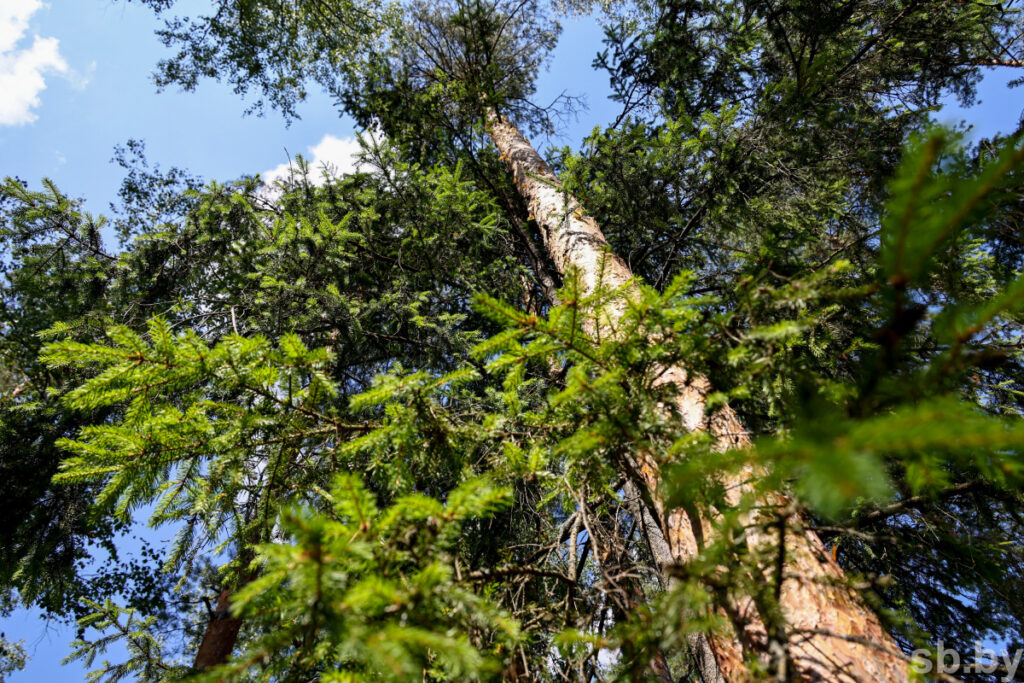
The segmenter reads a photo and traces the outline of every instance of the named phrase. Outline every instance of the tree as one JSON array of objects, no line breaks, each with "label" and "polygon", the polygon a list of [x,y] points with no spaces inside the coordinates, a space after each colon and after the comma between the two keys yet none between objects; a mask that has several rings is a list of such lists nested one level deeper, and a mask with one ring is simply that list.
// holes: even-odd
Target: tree
[{"label": "tree", "polygon": [[[1014,600],[982,613],[1019,580],[1020,549],[1005,543],[1017,528],[1020,428],[1015,417],[1019,281],[1012,226],[1019,212],[1019,141],[968,151],[946,132],[918,137],[897,166],[903,143],[943,91],[969,97],[979,64],[1013,47],[1015,9],[970,3],[939,13],[922,3],[713,3],[644,8],[610,28],[605,62],[629,112],[651,112],[592,136],[589,156],[559,158],[561,183],[507,117],[538,127],[551,119],[526,101],[555,31],[534,4],[411,6],[404,13],[352,4],[224,2],[201,26],[173,19],[164,35],[184,50],[160,68],[164,85],[223,73],[290,114],[307,78],[319,79],[362,123],[379,126],[389,143],[367,149],[376,169],[314,189],[301,174],[271,201],[253,183],[208,187],[118,260],[110,274],[129,295],[113,311],[159,306],[162,316],[108,325],[111,341],[55,340],[42,353],[46,365],[94,375],[66,393],[61,410],[106,412],[59,445],[73,454],[57,479],[99,486],[95,509],[120,517],[160,496],[155,520],[186,524],[169,563],[189,577],[206,542],[230,553],[212,620],[196,668],[223,661],[240,635],[244,654],[222,666],[219,675],[432,677],[670,676],[708,632],[720,674],[733,681],[747,670],[783,679],[898,680],[906,669],[890,637],[907,651],[937,632],[964,646],[977,634],[1019,639]],[[136,655],[125,667],[155,678],[186,669],[161,654],[152,621],[95,600],[94,622],[122,630]],[[945,548],[927,537],[929,513],[960,518],[944,576],[923,569],[920,559]],[[7,191],[31,231],[33,199],[12,184]],[[755,447],[723,452],[725,442],[748,445],[736,414],[761,437]],[[641,605],[642,584],[661,580],[672,590]],[[968,605],[939,609],[939,598],[964,591]],[[918,571],[903,578],[897,548]],[[613,647],[621,655],[610,665],[597,656]],[[835,561],[866,573],[844,578]],[[489,132],[502,157],[483,144]],[[661,572],[641,573],[652,558]],[[89,657],[102,642],[81,644]]]},{"label": "tree", "polygon": [[[110,292],[106,275],[115,258],[103,250],[100,234],[104,223],[78,213],[76,206],[49,183],[43,192],[28,192],[19,181],[9,181],[0,195],[5,206],[0,234],[6,257],[0,269],[5,280],[0,289],[0,372],[5,390],[0,405],[0,474],[6,483],[0,562],[0,576],[5,587],[17,587],[24,602],[34,602],[56,615],[86,616],[78,599],[121,586],[132,586],[125,592],[132,604],[149,611],[160,611],[166,581],[161,578],[154,553],[148,548],[137,561],[120,561],[114,542],[125,526],[113,519],[91,516],[89,510],[96,491],[91,485],[53,487],[50,482],[65,454],[55,445],[58,439],[75,435],[84,425],[109,418],[108,412],[78,413],[64,410],[50,388],[65,391],[81,382],[85,376],[44,367],[37,357],[44,342],[40,335],[54,324],[73,324],[77,338],[96,340],[98,321],[125,300]],[[110,562],[90,577],[82,570],[90,553],[107,553]]]}]

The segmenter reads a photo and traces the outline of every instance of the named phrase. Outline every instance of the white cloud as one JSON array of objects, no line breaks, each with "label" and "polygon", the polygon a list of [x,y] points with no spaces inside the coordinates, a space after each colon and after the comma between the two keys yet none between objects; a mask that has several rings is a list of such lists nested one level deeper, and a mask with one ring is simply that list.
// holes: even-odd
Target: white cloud
[{"label": "white cloud", "polygon": [[28,29],[28,20],[42,5],[41,0],[8,0],[0,10],[0,55],[13,49],[17,43]]},{"label": "white cloud", "polygon": [[[324,171],[332,178],[358,169],[358,155],[362,151],[358,141],[353,137],[340,138],[326,133],[317,144],[308,148],[304,158],[309,164],[311,170],[310,179],[313,183],[320,184],[324,181]],[[296,167],[294,162],[289,161],[259,175],[267,185],[272,185],[275,181],[285,179],[289,176],[289,170]]]},{"label": "white cloud", "polygon": [[4,0],[0,7],[0,97],[0,125],[24,125],[34,121],[39,117],[32,110],[40,105],[39,93],[46,88],[44,73],[54,71],[63,74],[69,74],[68,65],[59,52],[59,42],[56,38],[35,36],[30,47],[18,49],[18,45],[28,30],[30,17],[43,6],[41,0]]},{"label": "white cloud", "polygon": [[94,59],[86,68],[85,72],[81,72],[74,69],[69,70],[66,75],[66,79],[73,89],[80,91],[84,90],[91,80],[97,69],[97,63]]}]

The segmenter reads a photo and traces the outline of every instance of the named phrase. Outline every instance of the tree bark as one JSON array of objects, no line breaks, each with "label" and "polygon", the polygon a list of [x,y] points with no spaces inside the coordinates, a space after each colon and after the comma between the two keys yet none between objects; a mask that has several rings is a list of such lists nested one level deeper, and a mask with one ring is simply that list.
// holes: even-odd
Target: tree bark
[{"label": "tree bark", "polygon": [[[712,635],[708,640],[721,676],[728,682],[746,678],[745,652],[776,661],[776,676],[785,681],[892,682],[907,680],[906,660],[875,614],[843,580],[843,574],[818,537],[790,515],[790,531],[785,539],[785,567],[779,599],[788,627],[781,644],[770,634],[750,597],[741,597],[730,605],[730,616],[739,629],[732,638]],[[540,229],[546,250],[561,276],[573,268],[578,272],[584,294],[603,288],[635,289],[632,272],[621,258],[614,254],[596,222],[584,213],[577,200],[563,191],[555,174],[515,126],[492,109],[486,112],[487,129]],[[707,417],[705,407],[710,385],[707,379],[673,366],[660,373],[656,385],[673,384],[678,391],[677,408],[687,430],[709,430],[721,450],[748,446],[750,438],[733,411],[727,405]],[[712,530],[707,520],[690,519],[682,510],[665,510],[657,493],[661,478],[658,464],[647,454],[634,455],[639,478],[655,508],[672,562],[680,565],[698,554],[703,539]],[[596,324],[597,330],[612,330],[625,311],[625,302],[606,307]],[[747,538],[752,549],[765,546],[771,539],[753,524]],[[781,497],[772,501],[781,511],[787,504]],[[727,482],[738,497],[742,484]],[[780,645],[786,650],[783,659],[775,651]]]},{"label": "tree bark", "polygon": [[194,660],[193,669],[200,670],[210,668],[225,663],[230,656],[235,646],[242,622],[241,618],[232,616],[230,612],[230,599],[232,592],[225,587],[219,594],[215,608],[211,615],[206,627],[203,638]]}]

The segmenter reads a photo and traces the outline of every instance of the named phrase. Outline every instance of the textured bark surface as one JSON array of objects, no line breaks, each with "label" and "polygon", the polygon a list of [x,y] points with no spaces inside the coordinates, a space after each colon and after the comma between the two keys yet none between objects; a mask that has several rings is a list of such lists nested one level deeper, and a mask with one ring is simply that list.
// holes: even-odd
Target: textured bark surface
[{"label": "textured bark surface", "polygon": [[219,594],[215,608],[209,620],[202,640],[194,661],[193,668],[199,670],[210,668],[226,662],[230,656],[235,646],[242,622],[240,618],[231,616],[229,608],[230,604],[231,590],[225,589]]},{"label": "textured bark surface", "polygon": [[[803,681],[906,681],[907,662],[875,614],[843,580],[843,573],[813,531],[796,532],[802,527],[794,517],[785,545],[786,566],[780,600],[788,625],[788,671],[777,671],[783,679]],[[623,260],[614,254],[596,222],[584,213],[577,200],[563,192],[555,175],[528,141],[511,123],[492,110],[486,114],[489,134],[514,177],[515,184],[539,226],[546,250],[561,275],[577,269],[585,294],[602,287],[629,287],[633,275]],[[657,385],[673,384],[678,390],[678,410],[688,430],[710,430],[722,450],[749,445],[749,435],[728,405],[707,418],[705,405],[710,386],[706,378],[690,374],[682,367],[672,367],[659,374]],[[690,520],[682,510],[665,510],[657,493],[661,478],[658,465],[650,456],[636,454],[637,468],[663,526],[662,530],[672,563],[682,564],[699,553],[701,541],[712,530],[706,520]],[[731,605],[736,622],[746,624],[734,638],[713,637],[708,639],[722,678],[728,682],[745,679],[744,652],[765,656],[773,648],[752,600],[740,598]],[[607,307],[596,326],[612,331],[624,308]],[[749,533],[748,540],[752,550],[774,541],[766,534]]]}]

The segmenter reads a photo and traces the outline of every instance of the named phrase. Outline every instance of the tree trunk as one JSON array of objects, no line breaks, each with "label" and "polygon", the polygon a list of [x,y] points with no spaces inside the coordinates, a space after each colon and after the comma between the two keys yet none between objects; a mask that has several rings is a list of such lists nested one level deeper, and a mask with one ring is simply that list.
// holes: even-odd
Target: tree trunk
[{"label": "tree trunk", "polygon": [[230,603],[231,591],[225,587],[219,594],[215,608],[208,621],[204,635],[194,661],[193,668],[199,670],[210,668],[225,663],[230,656],[235,646],[242,622],[241,618],[235,617],[230,614]]},{"label": "tree trunk", "polygon": [[[786,570],[779,598],[788,625],[786,634],[770,634],[750,597],[741,598],[730,604],[731,618],[740,628],[734,639],[714,635],[708,639],[722,677],[729,682],[745,678],[744,652],[771,657],[779,679],[805,681],[906,681],[906,660],[873,611],[843,581],[843,573],[814,532],[803,530],[795,516],[784,545]],[[513,174],[515,183],[541,231],[544,247],[561,275],[572,269],[578,271],[584,294],[600,288],[634,287],[628,265],[612,251],[596,222],[584,213],[578,202],[561,190],[557,177],[514,125],[491,109],[486,114],[489,135]],[[749,437],[733,411],[727,406],[706,417],[705,404],[710,385],[705,377],[689,374],[683,367],[670,367],[658,377],[657,385],[674,384],[678,390],[678,409],[687,430],[709,430],[722,450],[749,445]],[[702,539],[711,530],[707,520],[690,520],[682,510],[665,510],[656,491],[661,479],[658,465],[649,455],[635,454],[640,482],[654,504],[673,563],[681,565],[698,554]],[[611,329],[624,312],[625,303],[605,308],[598,329]],[[747,539],[752,548],[762,547],[772,539],[752,526]],[[781,510],[787,503],[780,498],[774,501]],[[779,658],[778,647],[784,648],[785,656]]]}]

